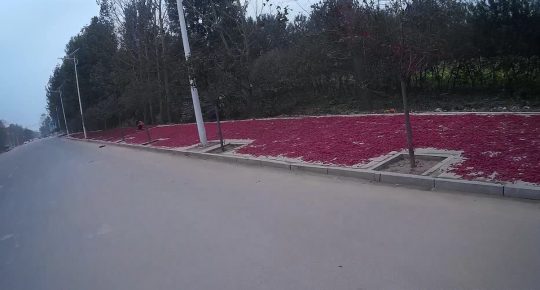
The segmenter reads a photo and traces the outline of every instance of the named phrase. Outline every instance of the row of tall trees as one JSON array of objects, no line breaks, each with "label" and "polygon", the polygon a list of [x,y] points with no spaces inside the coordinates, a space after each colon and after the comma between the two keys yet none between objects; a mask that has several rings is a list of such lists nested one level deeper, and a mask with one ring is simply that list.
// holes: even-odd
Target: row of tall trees
[{"label": "row of tall trees", "polygon": [[[212,118],[215,101],[220,100],[225,118],[263,117],[297,112],[307,107],[316,107],[316,113],[336,108],[351,108],[362,111],[401,106],[402,95],[408,92],[416,97],[413,106],[428,102],[428,95],[440,97],[450,93],[469,95],[481,93],[499,95],[503,97],[537,100],[540,93],[540,2],[536,0],[391,0],[387,1],[323,0],[313,6],[309,15],[301,15],[291,18],[288,7],[275,6],[267,0],[259,0],[258,6],[237,0],[184,0],[186,19],[192,47],[192,56],[188,63],[184,60],[179,30],[176,0],[100,0],[100,14],[67,43],[66,54],[77,49],[80,89],[86,124],[89,129],[102,129],[142,120],[150,124],[192,121],[193,117],[188,80],[188,74],[195,76],[206,120]],[[47,97],[49,113],[55,123],[64,124],[57,89],[62,89],[67,121],[71,131],[81,129],[73,62],[65,61],[55,69],[49,80]],[[251,9],[256,6],[260,8],[256,13]]]},{"label": "row of tall trees", "polygon": [[0,152],[2,152],[9,147],[13,147],[24,144],[25,142],[37,137],[38,133],[28,129],[16,124],[8,124],[4,121],[0,120]]}]

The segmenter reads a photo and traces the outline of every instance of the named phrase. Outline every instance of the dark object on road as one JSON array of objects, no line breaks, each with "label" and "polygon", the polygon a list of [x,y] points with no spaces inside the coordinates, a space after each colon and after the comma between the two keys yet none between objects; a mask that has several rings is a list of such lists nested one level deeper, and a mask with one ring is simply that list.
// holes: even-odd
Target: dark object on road
[{"label": "dark object on road", "polygon": [[99,148],[102,148],[106,146],[107,145],[100,145]]},{"label": "dark object on road", "polygon": [[144,126],[144,123],[142,121],[138,121],[137,124],[137,129],[139,130],[143,130]]}]

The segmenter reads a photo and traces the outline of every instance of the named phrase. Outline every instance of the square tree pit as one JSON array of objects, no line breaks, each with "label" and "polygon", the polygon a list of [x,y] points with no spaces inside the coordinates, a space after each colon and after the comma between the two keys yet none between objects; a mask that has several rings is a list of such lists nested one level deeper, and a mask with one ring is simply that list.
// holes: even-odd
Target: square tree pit
[{"label": "square tree pit", "polygon": [[410,166],[410,160],[408,154],[399,154],[390,159],[375,167],[374,170],[379,171],[407,174],[423,175],[427,175],[434,171],[444,160],[449,157],[431,155],[415,154],[415,159],[416,167],[412,168]]}]

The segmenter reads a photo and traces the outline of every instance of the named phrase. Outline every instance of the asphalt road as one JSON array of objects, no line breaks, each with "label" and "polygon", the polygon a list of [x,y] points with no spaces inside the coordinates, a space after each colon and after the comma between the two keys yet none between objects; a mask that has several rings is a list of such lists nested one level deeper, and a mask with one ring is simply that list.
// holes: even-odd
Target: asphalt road
[{"label": "asphalt road", "polygon": [[249,167],[132,150],[53,138],[25,145],[0,156],[0,289],[92,289],[296,289],[540,289],[540,203],[481,196],[423,191],[308,175],[297,175],[272,169]]}]

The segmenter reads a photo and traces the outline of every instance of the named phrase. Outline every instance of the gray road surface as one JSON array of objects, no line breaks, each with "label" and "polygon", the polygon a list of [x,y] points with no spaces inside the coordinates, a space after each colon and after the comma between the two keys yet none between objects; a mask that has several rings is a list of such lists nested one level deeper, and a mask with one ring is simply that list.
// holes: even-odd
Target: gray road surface
[{"label": "gray road surface", "polygon": [[540,203],[479,196],[424,191],[307,175],[296,175],[272,169],[248,167],[131,150],[54,138],[25,145],[0,156],[0,289],[10,290],[25,289],[130,289],[292,289],[540,289]]}]

